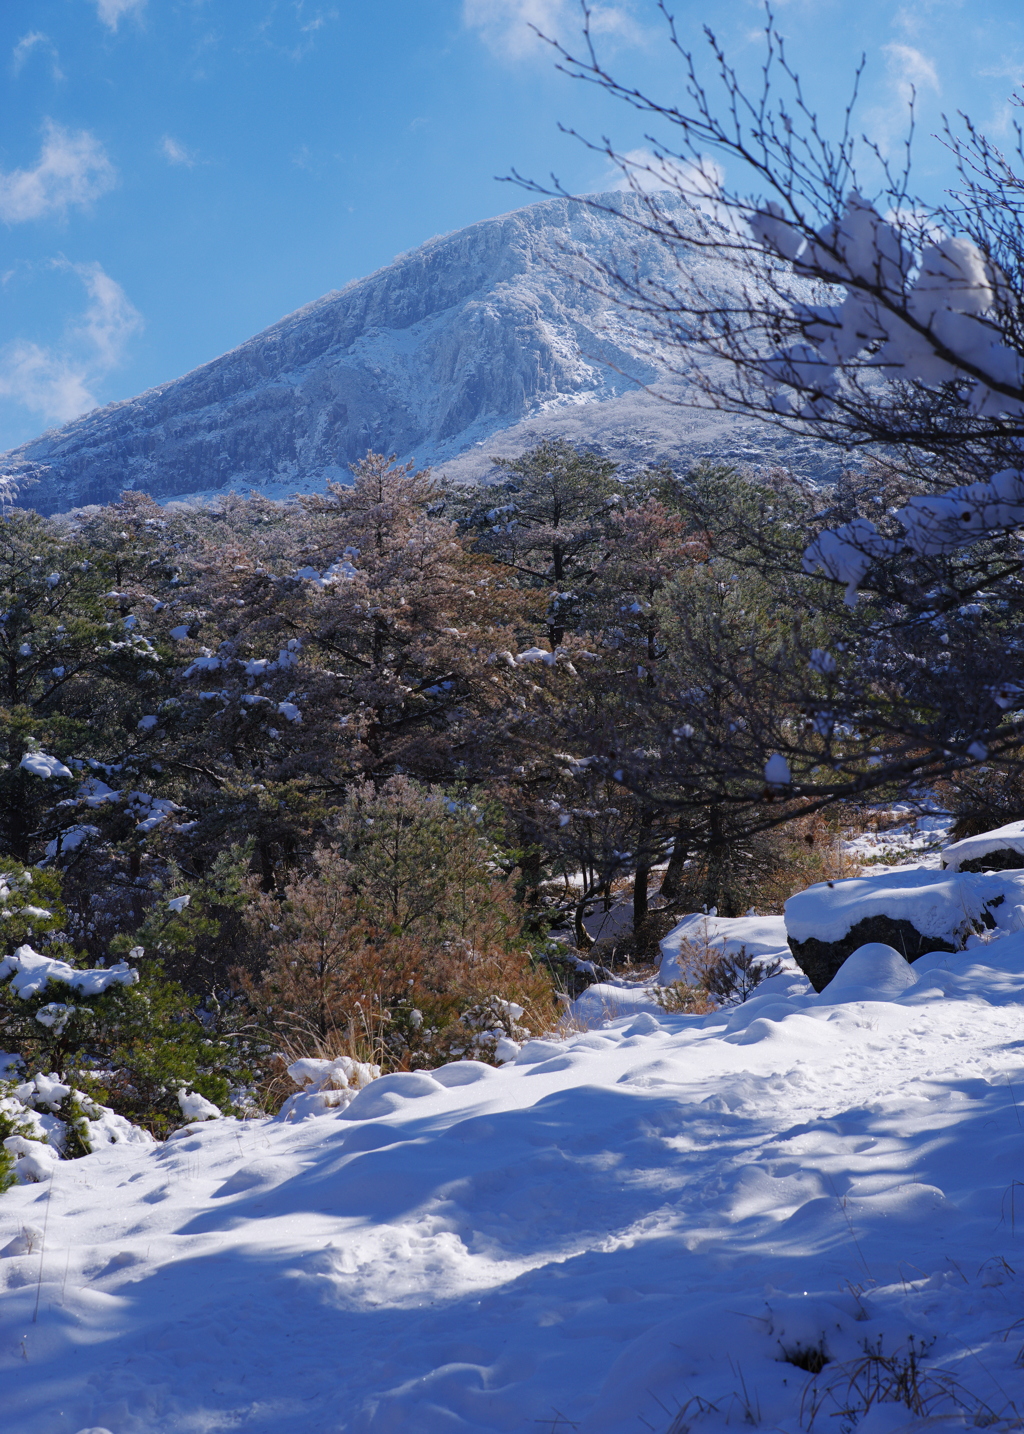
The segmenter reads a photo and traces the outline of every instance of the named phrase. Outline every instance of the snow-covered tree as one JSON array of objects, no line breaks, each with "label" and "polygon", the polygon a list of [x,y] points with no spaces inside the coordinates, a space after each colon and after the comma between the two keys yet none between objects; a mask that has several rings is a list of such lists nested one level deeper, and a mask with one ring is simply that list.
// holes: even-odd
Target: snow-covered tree
[{"label": "snow-covered tree", "polygon": [[[898,166],[855,130],[852,100],[839,135],[828,136],[811,108],[769,12],[762,87],[747,94],[711,31],[707,36],[720,90],[712,92],[662,4],[668,37],[683,70],[683,102],[663,101],[619,81],[599,58],[584,3],[584,46],[577,55],[557,45],[563,68],[631,106],[654,125],[652,159],[595,146],[617,164],[642,205],[630,222],[663,244],[675,267],[671,283],[637,270],[592,265],[592,282],[645,326],[665,359],[687,380],[692,403],[761,419],[842,450],[861,476],[810,503],[795,567],[843,587],[848,605],[869,594],[849,634],[840,621],[820,659],[791,640],[788,703],[817,729],[857,734],[870,742],[852,767],[831,747],[815,756],[808,743],[778,738],[788,792],[813,800],[890,781],[940,777],[980,761],[1015,765],[1024,735],[1024,598],[1020,533],[1024,523],[1024,152],[1019,129],[1012,153],[1002,151],[969,122],[944,136],[959,179],[942,201],[929,204],[911,190],[909,157]],[[707,286],[702,251],[728,262],[732,280]],[[690,204],[685,230],[679,218],[678,197]],[[584,195],[579,202],[602,207],[615,201]],[[796,680],[796,656],[805,658],[805,681]]]}]

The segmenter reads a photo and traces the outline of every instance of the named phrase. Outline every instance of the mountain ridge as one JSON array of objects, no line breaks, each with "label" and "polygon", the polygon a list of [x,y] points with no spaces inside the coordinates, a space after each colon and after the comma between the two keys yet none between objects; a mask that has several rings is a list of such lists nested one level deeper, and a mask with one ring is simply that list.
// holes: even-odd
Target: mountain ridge
[{"label": "mountain ridge", "polygon": [[[641,388],[656,382],[680,397],[679,384],[665,373],[656,344],[595,285],[588,257],[613,266],[635,266],[661,283],[671,282],[674,261],[661,244],[643,239],[629,219],[640,216],[642,201],[629,193],[603,196],[604,211],[567,199],[548,199],[428,240],[383,267],[299,308],[241,344],[187,374],[79,417],[1,456],[0,469],[19,483],[19,500],[46,513],[112,500],[125,488],[139,488],[162,500],[253,489],[274,497],[321,488],[373,448],[428,464],[449,464],[467,479],[482,476],[499,435],[519,450],[547,434],[585,441],[587,428],[607,429],[604,447],[629,459],[652,447],[642,440],[645,427],[662,434],[656,458],[706,449],[724,457],[756,431],[755,456],[771,463],[794,451],[792,440],[721,414],[668,422],[657,400]],[[727,283],[725,265],[695,253],[694,260],[714,283]],[[682,228],[698,223],[683,201],[664,195]],[[609,404],[604,423],[586,423]]]}]

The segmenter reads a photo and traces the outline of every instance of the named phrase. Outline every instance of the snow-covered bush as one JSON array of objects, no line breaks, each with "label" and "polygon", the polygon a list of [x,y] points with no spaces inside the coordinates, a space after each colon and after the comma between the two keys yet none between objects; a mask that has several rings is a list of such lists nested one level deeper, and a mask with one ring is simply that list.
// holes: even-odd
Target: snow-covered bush
[{"label": "snow-covered bush", "polygon": [[[56,1161],[86,1155],[108,1144],[149,1144],[154,1140],[150,1132],[126,1119],[51,1073],[24,1080],[10,1079],[0,1081],[0,1143],[8,1161],[8,1177],[30,1183],[48,1179]],[[0,1161],[0,1182],[4,1176],[4,1165]]]},{"label": "snow-covered bush", "polygon": [[[82,1110],[63,1105],[61,1118],[80,1133],[83,1150],[93,1138],[87,1123],[106,1118],[89,1112],[110,1106],[113,1121],[123,1117],[160,1135],[182,1120],[179,1092],[195,1090],[222,1109],[228,1105],[229,1079],[241,1073],[237,1053],[202,1023],[194,1004],[180,987],[164,978],[157,962],[146,960],[141,947],[132,952],[133,961],[86,968],[64,938],[43,931],[39,951],[25,940],[0,960],[0,1044],[23,1074],[17,1085],[23,1096],[32,1080],[56,1081],[67,1088],[60,1101],[78,1101]],[[7,879],[9,921],[3,923],[3,935],[34,922],[37,928],[55,921],[56,901],[48,912],[23,902],[15,907],[15,893],[33,892],[41,879],[51,891],[55,890],[52,874],[10,873]]]},{"label": "snow-covered bush", "polygon": [[729,949],[728,944],[714,941],[706,932],[679,941],[673,948],[674,961],[685,974],[683,978],[654,988],[655,999],[668,1010],[689,1014],[701,1014],[728,1004],[742,1004],[767,979],[778,974],[782,968],[777,959],[752,953],[742,944],[736,949]]},{"label": "snow-covered bush", "polygon": [[342,1055],[331,1060],[306,1057],[293,1062],[287,1066],[287,1076],[300,1091],[287,1097],[279,1113],[283,1119],[298,1118],[346,1108],[362,1088],[382,1074],[379,1066]]}]

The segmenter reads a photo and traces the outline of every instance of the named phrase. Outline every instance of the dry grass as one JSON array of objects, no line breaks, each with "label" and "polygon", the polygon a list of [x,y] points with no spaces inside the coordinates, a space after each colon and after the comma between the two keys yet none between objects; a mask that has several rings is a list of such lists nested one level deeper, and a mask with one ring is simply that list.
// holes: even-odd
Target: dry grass
[{"label": "dry grass", "polygon": [[781,912],[786,900],[814,883],[849,879],[859,874],[861,859],[842,850],[842,836],[836,826],[819,814],[788,823],[780,832],[782,842],[781,863],[777,871],[766,877],[759,892],[758,909],[767,912]]},{"label": "dry grass", "polygon": [[905,1346],[887,1354],[883,1351],[881,1336],[874,1345],[865,1342],[863,1354],[856,1359],[829,1366],[831,1372],[824,1382],[814,1381],[805,1392],[801,1405],[801,1415],[810,1429],[821,1412],[855,1425],[875,1404],[902,1404],[914,1416],[925,1419],[944,1414],[969,1417],[976,1426],[981,1427],[997,1422],[998,1416],[985,1404],[967,1391],[957,1378],[948,1371],[925,1367],[924,1362],[932,1342],[917,1343],[912,1335]]},{"label": "dry grass", "polygon": [[665,986],[654,988],[654,997],[666,1012],[673,1014],[702,1015],[711,1013],[716,1007],[707,990],[700,986],[680,980]]}]

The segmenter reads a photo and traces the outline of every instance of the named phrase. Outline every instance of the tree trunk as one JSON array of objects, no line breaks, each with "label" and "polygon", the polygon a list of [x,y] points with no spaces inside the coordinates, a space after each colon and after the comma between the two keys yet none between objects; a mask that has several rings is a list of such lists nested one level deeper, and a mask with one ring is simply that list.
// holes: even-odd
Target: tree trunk
[{"label": "tree trunk", "polygon": [[674,835],[673,848],[660,889],[660,893],[668,902],[678,898],[682,883],[683,869],[689,855],[689,846],[686,839],[688,831],[687,818],[683,817],[679,821]]},{"label": "tree trunk", "polygon": [[585,907],[590,898],[584,896],[576,904],[573,923],[574,937],[577,949],[585,951],[590,949],[595,942],[583,924]]},{"label": "tree trunk", "polygon": [[653,827],[654,817],[653,811],[643,810],[636,852],[636,864],[633,897],[633,915],[632,922],[634,934],[638,932],[646,919],[648,912],[648,888],[652,859],[651,835]]}]

